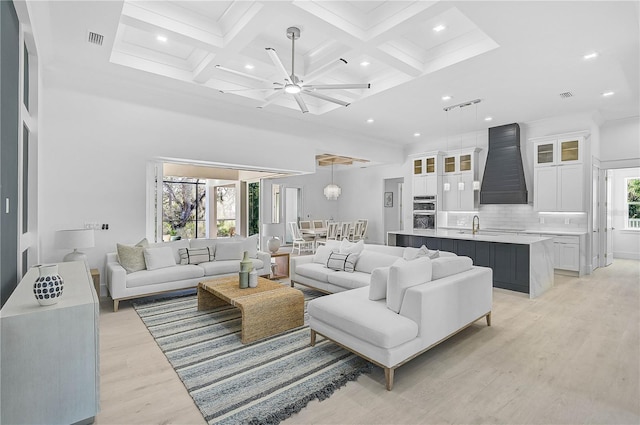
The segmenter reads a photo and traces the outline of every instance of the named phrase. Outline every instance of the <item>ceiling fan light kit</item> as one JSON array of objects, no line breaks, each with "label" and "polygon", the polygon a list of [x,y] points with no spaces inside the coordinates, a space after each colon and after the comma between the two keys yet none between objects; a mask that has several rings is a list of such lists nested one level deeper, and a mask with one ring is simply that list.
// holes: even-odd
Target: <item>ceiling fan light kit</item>
[{"label": "ceiling fan light kit", "polygon": [[[291,62],[291,73],[288,73],[285,67],[274,49],[270,47],[265,48],[272,62],[285,81],[284,85],[278,81],[272,83],[277,86],[269,90],[275,90],[274,95],[268,95],[269,100],[264,104],[257,107],[261,108],[272,102],[277,96],[283,93],[291,94],[302,112],[305,113],[309,111],[302,94],[342,106],[348,106],[350,102],[335,98],[319,93],[320,90],[339,90],[362,89],[371,89],[370,83],[358,84],[322,84],[318,85],[304,84],[304,81],[295,74],[295,41],[300,38],[300,29],[296,27],[288,27],[286,33],[287,37],[292,41]],[[217,65],[216,68],[223,71],[260,81],[267,81],[265,79]],[[321,67],[323,73],[340,65],[348,64],[346,60],[340,58],[335,62]],[[222,93],[241,90],[220,90]],[[309,76],[312,80],[315,76],[313,72]]]}]

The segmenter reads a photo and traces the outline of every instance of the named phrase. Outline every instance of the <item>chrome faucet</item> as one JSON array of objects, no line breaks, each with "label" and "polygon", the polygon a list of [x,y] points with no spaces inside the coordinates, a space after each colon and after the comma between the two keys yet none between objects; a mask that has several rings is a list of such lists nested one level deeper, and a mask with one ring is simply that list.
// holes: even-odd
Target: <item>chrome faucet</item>
[{"label": "chrome faucet", "polygon": [[472,234],[474,235],[479,232],[480,227],[480,223],[479,225],[480,220],[478,215],[474,215],[472,222]]}]

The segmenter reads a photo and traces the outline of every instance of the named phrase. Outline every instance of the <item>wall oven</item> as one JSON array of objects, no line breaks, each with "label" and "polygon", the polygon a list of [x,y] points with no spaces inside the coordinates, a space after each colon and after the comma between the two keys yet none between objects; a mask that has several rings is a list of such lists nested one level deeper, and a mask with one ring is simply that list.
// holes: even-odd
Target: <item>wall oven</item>
[{"label": "wall oven", "polygon": [[416,230],[436,229],[436,221],[437,205],[435,196],[416,196],[413,200],[413,228]]}]

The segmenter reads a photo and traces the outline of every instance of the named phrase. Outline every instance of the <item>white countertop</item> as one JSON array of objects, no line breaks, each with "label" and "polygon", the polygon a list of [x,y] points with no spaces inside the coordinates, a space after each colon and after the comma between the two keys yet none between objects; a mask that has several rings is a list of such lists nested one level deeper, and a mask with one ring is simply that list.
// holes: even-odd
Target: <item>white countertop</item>
[{"label": "white countertop", "polygon": [[461,233],[461,230],[445,229],[440,229],[436,230],[425,230],[403,231],[396,231],[388,232],[394,234],[420,236],[435,237],[453,239],[470,240],[492,242],[507,243],[525,245],[529,245],[550,239],[547,237],[529,236],[506,232],[502,234],[498,233],[483,234],[481,230],[479,234],[474,235],[470,233]]},{"label": "white countertop", "polygon": [[[525,229],[493,228],[487,228],[485,229],[481,228],[480,233],[485,232],[489,234],[510,233],[540,234],[547,235],[577,236],[581,236],[586,234],[587,230],[573,230],[551,229]],[[443,226],[438,229],[460,231],[466,231],[471,232],[471,228],[467,227]]]}]

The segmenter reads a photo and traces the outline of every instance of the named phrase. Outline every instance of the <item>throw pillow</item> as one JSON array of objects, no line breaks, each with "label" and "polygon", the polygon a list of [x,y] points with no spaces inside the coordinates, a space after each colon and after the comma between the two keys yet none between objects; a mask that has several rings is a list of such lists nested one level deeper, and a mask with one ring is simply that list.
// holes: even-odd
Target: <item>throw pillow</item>
[{"label": "throw pillow", "polygon": [[471,257],[461,256],[447,256],[435,259],[432,263],[433,268],[432,279],[434,280],[443,278],[472,269],[473,263]]},{"label": "throw pillow", "polygon": [[431,281],[432,275],[432,261],[427,257],[421,257],[411,261],[399,259],[390,267],[389,272],[386,297],[387,301],[387,307],[394,312],[399,313],[401,308],[405,293],[408,288]]},{"label": "throw pillow", "polygon": [[131,273],[146,269],[146,265],[144,257],[144,248],[149,245],[146,238],[139,242],[134,246],[119,244],[117,244],[117,250],[119,263],[123,266],[127,273]]},{"label": "throw pillow", "polygon": [[198,264],[206,262],[214,261],[214,247],[204,247],[202,248],[179,248],[180,260],[180,264]]},{"label": "throw pillow", "polygon": [[351,242],[345,238],[341,243],[339,252],[342,254],[347,254],[354,253],[359,255],[364,249],[364,240],[361,240],[356,243]]},{"label": "throw pillow", "polygon": [[332,252],[336,252],[334,250],[326,246],[319,246],[316,251],[313,258],[312,262],[322,264],[326,266],[329,258],[329,256]]},{"label": "throw pillow", "polygon": [[243,245],[242,250],[244,251],[248,251],[248,254],[249,258],[257,258],[258,246],[258,234],[248,237],[242,241]]},{"label": "throw pillow", "polygon": [[243,257],[243,242],[226,242],[216,244],[215,255],[215,261],[224,260],[241,260]]},{"label": "throw pillow", "polygon": [[374,301],[381,300],[386,298],[388,276],[390,267],[380,267],[373,270],[371,274],[369,297],[370,300]]},{"label": "throw pillow", "polygon": [[406,247],[403,253],[403,258],[408,261],[414,260],[414,259],[422,257],[428,257],[432,259],[439,257],[439,250],[429,250],[424,244],[420,248]]},{"label": "throw pillow", "polygon": [[154,270],[169,267],[175,266],[176,265],[172,250],[170,247],[163,247],[161,248],[144,248],[143,251],[144,258],[147,270]]},{"label": "throw pillow", "polygon": [[351,254],[346,254],[331,252],[327,261],[326,267],[333,270],[350,272],[350,273],[354,272],[356,263],[358,258],[358,254],[350,253]]}]

